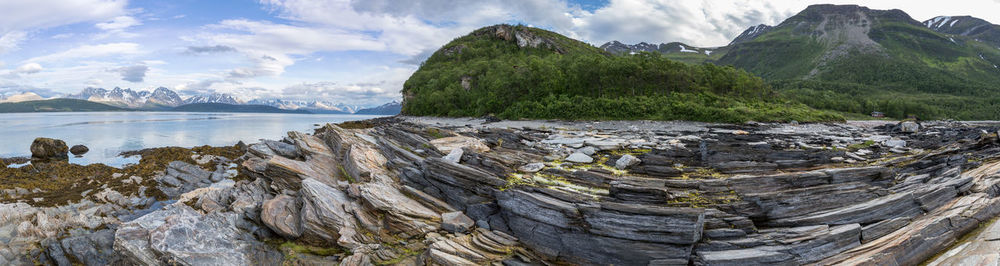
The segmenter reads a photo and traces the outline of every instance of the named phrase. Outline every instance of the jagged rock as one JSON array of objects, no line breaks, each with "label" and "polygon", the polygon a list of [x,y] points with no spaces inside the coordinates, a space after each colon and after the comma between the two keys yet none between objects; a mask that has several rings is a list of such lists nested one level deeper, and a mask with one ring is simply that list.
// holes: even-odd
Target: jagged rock
[{"label": "jagged rock", "polygon": [[165,265],[164,261],[187,265],[280,265],[280,253],[255,239],[252,235],[236,227],[236,215],[229,213],[212,213],[203,215],[185,205],[171,205],[164,209],[154,212],[122,225],[115,234],[114,249],[126,262],[150,265]]},{"label": "jagged rock", "polygon": [[442,228],[450,232],[455,233],[459,233],[466,232],[474,226],[475,222],[471,219],[465,215],[461,212],[450,212],[448,213],[442,213],[441,215],[442,225],[441,223]]},{"label": "jagged rock", "polygon": [[68,160],[68,148],[64,141],[56,139],[46,138],[36,138],[32,143],[30,147],[32,161],[44,162],[51,161]]},{"label": "jagged rock", "polygon": [[300,220],[300,213],[301,205],[296,198],[285,195],[280,195],[266,202],[262,205],[260,217],[263,223],[269,228],[279,234],[287,238],[295,239],[301,236],[302,230]]},{"label": "jagged rock", "polygon": [[349,238],[355,234],[353,218],[345,209],[350,201],[345,193],[313,179],[304,179],[300,191],[303,206],[301,210],[302,237],[310,239],[315,242],[336,243],[341,236],[346,236],[344,244],[353,242]]},{"label": "jagged rock", "polygon": [[179,161],[175,161],[168,164],[166,170],[165,175],[155,178],[159,183],[159,189],[171,197],[176,197],[186,192],[199,188],[208,186],[212,183],[211,178],[212,173],[204,170],[198,166]]},{"label": "jagged rock", "polygon": [[565,159],[566,161],[576,163],[592,163],[594,159],[587,155],[582,153],[577,152],[570,155]]},{"label": "jagged rock", "polygon": [[620,158],[616,161],[615,166],[618,169],[625,169],[638,164],[641,163],[641,160],[632,155],[628,154],[625,154]]}]

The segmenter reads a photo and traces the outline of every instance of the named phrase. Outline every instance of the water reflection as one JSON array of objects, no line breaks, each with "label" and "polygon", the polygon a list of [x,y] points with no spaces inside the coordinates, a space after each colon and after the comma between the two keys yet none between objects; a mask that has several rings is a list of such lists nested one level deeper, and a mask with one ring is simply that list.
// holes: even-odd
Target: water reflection
[{"label": "water reflection", "polygon": [[29,146],[35,137],[45,137],[62,139],[70,146],[81,144],[90,147],[90,152],[79,158],[71,156],[70,161],[79,164],[104,163],[117,166],[138,161],[138,157],[124,158],[118,156],[119,152],[155,147],[172,146],[191,147],[203,145],[232,145],[241,140],[250,143],[263,139],[281,139],[289,131],[311,132],[315,124],[336,123],[346,121],[372,118],[378,116],[345,115],[269,114],[191,113],[160,112],[99,112],[95,113],[32,113],[0,114],[0,157],[30,156]]}]

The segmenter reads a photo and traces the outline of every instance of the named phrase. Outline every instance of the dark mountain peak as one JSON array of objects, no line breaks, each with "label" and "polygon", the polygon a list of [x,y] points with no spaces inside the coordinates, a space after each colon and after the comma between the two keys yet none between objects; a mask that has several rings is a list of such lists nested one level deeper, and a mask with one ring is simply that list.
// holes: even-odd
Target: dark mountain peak
[{"label": "dark mountain peak", "polygon": [[754,39],[761,35],[762,35],[770,31],[773,27],[769,25],[763,24],[752,26],[744,31],[733,40],[730,44],[731,45],[746,42]]}]

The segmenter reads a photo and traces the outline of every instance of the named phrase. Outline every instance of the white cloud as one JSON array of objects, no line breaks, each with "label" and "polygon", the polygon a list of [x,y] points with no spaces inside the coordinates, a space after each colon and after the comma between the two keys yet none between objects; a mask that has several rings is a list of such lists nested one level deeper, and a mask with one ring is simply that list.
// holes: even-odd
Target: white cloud
[{"label": "white cloud", "polygon": [[117,55],[133,55],[141,53],[139,44],[133,43],[126,43],[112,43],[96,45],[86,45],[53,54],[32,58],[25,61],[30,62],[60,62],[75,59],[95,58],[106,57]]},{"label": "white cloud", "polygon": [[27,36],[26,32],[17,31],[12,31],[5,33],[0,33],[0,54],[3,54],[9,51],[16,49],[19,43],[24,40]]},{"label": "white cloud", "polygon": [[14,71],[15,73],[26,74],[32,74],[40,72],[44,69],[43,68],[40,64],[36,63],[27,63],[20,66],[16,69]]},{"label": "white cloud", "polygon": [[0,16],[0,33],[6,33],[12,31],[37,29],[70,24],[89,21],[98,21],[124,14],[127,3],[127,0],[2,0],[0,4],[0,10],[3,10],[3,16]]},{"label": "white cloud", "polygon": [[135,26],[143,24],[134,17],[128,16],[118,16],[109,21],[95,24],[97,28],[107,31],[119,31]]}]

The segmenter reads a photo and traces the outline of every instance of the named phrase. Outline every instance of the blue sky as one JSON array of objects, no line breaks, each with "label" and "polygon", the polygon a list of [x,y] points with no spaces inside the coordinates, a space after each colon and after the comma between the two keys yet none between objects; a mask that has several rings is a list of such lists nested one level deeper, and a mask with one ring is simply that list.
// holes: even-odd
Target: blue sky
[{"label": "blue sky", "polygon": [[332,101],[370,106],[398,99],[402,84],[426,56],[449,41],[480,27],[501,23],[520,23],[545,28],[597,45],[613,40],[654,43],[679,41],[698,46],[723,46],[747,27],[758,24],[776,24],[811,4],[823,2],[860,4],[879,9],[901,8],[919,21],[938,15],[973,15],[995,22],[1000,21],[1000,0],[974,0],[942,5],[937,1],[910,1],[894,0],[872,1],[626,0],[438,0],[407,1],[393,0],[167,0],[2,0],[0,6],[5,15],[0,17],[0,96],[30,91],[48,97],[77,92],[86,87],[118,87],[148,90],[163,86],[188,95],[207,93],[230,93],[244,100],[267,98]]}]

